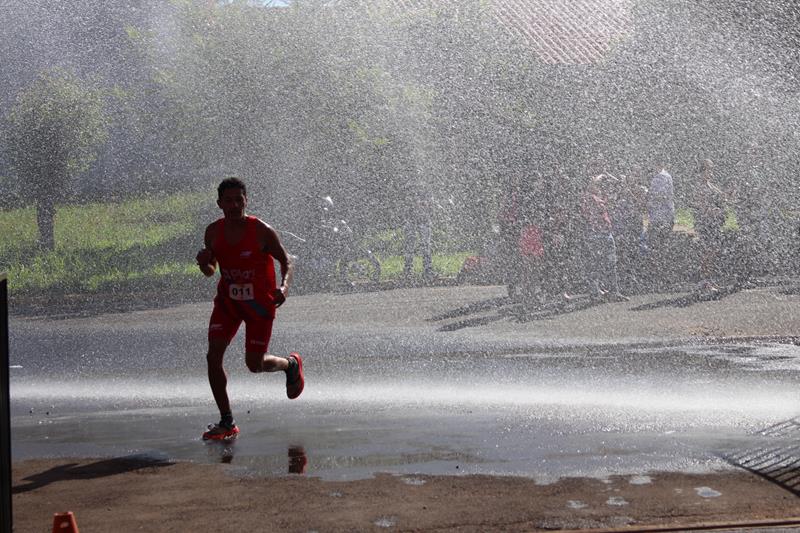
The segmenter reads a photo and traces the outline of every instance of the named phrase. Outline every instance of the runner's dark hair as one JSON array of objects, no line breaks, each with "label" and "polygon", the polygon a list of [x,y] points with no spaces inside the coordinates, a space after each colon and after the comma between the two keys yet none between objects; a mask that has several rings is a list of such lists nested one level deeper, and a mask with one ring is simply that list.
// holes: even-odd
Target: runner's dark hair
[{"label": "runner's dark hair", "polygon": [[241,189],[243,195],[247,196],[246,187],[243,181],[237,177],[228,177],[221,182],[218,187],[218,198],[222,198],[224,191],[228,189]]}]

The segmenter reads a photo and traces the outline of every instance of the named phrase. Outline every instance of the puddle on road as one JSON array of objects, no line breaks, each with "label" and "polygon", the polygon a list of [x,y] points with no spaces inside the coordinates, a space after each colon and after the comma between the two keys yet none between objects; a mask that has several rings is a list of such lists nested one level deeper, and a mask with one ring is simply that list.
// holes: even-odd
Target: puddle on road
[{"label": "puddle on road", "polygon": [[397,517],[392,516],[388,517],[382,517],[378,519],[374,522],[374,525],[381,528],[391,528],[395,526],[397,522]]},{"label": "puddle on road", "polygon": [[[470,356],[451,357],[448,364],[423,358],[403,360],[375,357],[360,362],[356,374],[344,362],[316,361],[315,380],[299,402],[277,403],[284,392],[280,380],[265,381],[249,375],[233,375],[229,384],[238,407],[237,418],[244,433],[234,452],[197,446],[200,432],[213,408],[206,380],[197,376],[179,381],[169,378],[88,376],[79,380],[16,379],[12,389],[14,456],[24,458],[58,455],[114,455],[130,449],[163,453],[174,459],[233,463],[239,470],[280,475],[304,473],[330,479],[358,479],[382,472],[403,475],[402,482],[412,486],[425,483],[419,476],[430,474],[477,474],[530,476],[544,482],[567,476],[627,475],[629,485],[648,485],[653,479],[640,473],[664,470],[701,471],[730,466],[719,458],[770,445],[769,439],[786,436],[780,421],[797,415],[799,397],[792,372],[769,373],[760,380],[734,373],[715,374],[705,366],[726,357],[763,355],[782,363],[797,356],[797,348],[749,349],[742,354],[704,347],[712,356],[680,355],[662,347],[658,352],[669,357],[642,357],[645,350],[613,352],[626,363],[610,367],[596,357],[558,354],[544,362],[534,357],[498,358]],[[697,496],[711,499],[720,495],[708,487]],[[293,449],[294,442],[304,443],[309,458],[301,448]],[[777,428],[768,433],[758,432],[766,426]]]},{"label": "puddle on road", "polygon": [[714,498],[718,497],[723,494],[709,487],[697,487],[694,489],[697,495],[703,498]]}]

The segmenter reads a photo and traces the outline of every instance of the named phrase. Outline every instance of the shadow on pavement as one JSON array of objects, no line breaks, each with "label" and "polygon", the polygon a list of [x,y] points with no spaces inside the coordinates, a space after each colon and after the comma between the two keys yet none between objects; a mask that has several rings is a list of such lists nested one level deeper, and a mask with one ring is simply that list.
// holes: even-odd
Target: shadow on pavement
[{"label": "shadow on pavement", "polygon": [[428,322],[436,322],[451,319],[500,308],[512,302],[508,297],[498,297],[470,304],[436,316],[429,318]]},{"label": "shadow on pavement", "polygon": [[[722,459],[732,465],[746,470],[762,478],[783,488],[796,496],[800,496],[800,444],[793,444],[773,447],[762,447],[750,449],[735,453],[722,455]],[[759,432],[758,435],[784,440],[789,439],[794,443],[798,442],[800,435],[800,420],[795,418],[774,425]]]},{"label": "shadow on pavement", "polygon": [[504,318],[502,315],[498,314],[494,315],[463,320],[458,322],[441,326],[437,331],[444,332],[450,332],[469,327],[474,327],[486,325],[490,323],[498,321]]},{"label": "shadow on pavement", "polygon": [[452,323],[443,325],[437,330],[443,332],[450,332],[469,327],[483,326],[500,320],[509,319],[522,323],[534,320],[544,320],[558,315],[570,313],[586,309],[593,306],[602,304],[602,302],[594,302],[585,296],[575,296],[567,300],[560,297],[549,301],[533,303],[524,302],[520,303],[508,297],[501,297],[489,299],[458,308],[448,312],[429,318],[428,322],[435,322],[495,311],[496,314],[468,318]]},{"label": "shadow on pavement", "polygon": [[781,291],[781,294],[789,296],[800,295],[800,285],[795,285],[797,286],[788,287]]},{"label": "shadow on pavement", "polygon": [[703,291],[696,291],[677,297],[665,299],[631,308],[632,311],[640,311],[651,310],[666,307],[676,307],[681,308],[688,307],[695,304],[711,301],[717,301],[740,291],[740,287],[733,285],[734,286],[723,287],[716,291],[711,292]]},{"label": "shadow on pavement", "polygon": [[[573,294],[568,297],[560,295],[537,301],[533,298],[521,300],[506,296],[491,298],[459,307],[428,318],[428,322],[438,322],[456,319],[462,319],[455,322],[444,324],[437,329],[441,332],[450,332],[466,328],[483,326],[505,319],[522,323],[553,318],[558,316],[581,311],[614,302],[610,301],[592,301],[587,294]],[[671,307],[684,308],[701,303],[719,301],[750,288],[782,287],[781,294],[800,294],[800,289],[792,286],[785,280],[769,280],[771,281],[748,284],[732,283],[713,291],[691,291],[685,284],[668,288],[671,294],[662,294],[658,300],[627,307],[627,311],[645,311]],[[634,291],[634,295],[648,295],[649,291]]]},{"label": "shadow on pavement", "polygon": [[545,320],[560,315],[580,311],[606,303],[601,301],[593,301],[587,296],[572,296],[568,301],[562,298],[532,306],[521,305],[516,308],[510,310],[517,322],[523,323],[535,320]]},{"label": "shadow on pavement", "polygon": [[105,477],[143,469],[170,466],[176,463],[160,459],[140,455],[134,455],[125,457],[114,458],[83,465],[76,463],[70,463],[58,466],[24,479],[28,483],[12,487],[12,494],[18,494],[34,490],[58,481],[81,480]]}]

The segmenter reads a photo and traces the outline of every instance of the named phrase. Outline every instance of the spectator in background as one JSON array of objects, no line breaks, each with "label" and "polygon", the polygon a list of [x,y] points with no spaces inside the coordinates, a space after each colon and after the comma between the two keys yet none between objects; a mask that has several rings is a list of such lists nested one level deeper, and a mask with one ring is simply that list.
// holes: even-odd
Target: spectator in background
[{"label": "spectator in background", "polygon": [[759,257],[763,272],[768,275],[779,275],[789,265],[792,252],[791,248],[793,243],[791,220],[788,214],[793,205],[788,194],[782,194],[775,175],[765,174],[763,182],[760,186],[762,192],[759,210],[759,225],[757,238],[761,246]]},{"label": "spectator in background", "polygon": [[720,290],[714,282],[717,272],[718,261],[723,245],[723,236],[722,229],[725,223],[725,195],[721,188],[713,182],[713,163],[710,159],[706,159],[701,162],[699,175],[691,190],[689,203],[694,213],[694,227],[701,244],[700,275],[700,289],[705,292],[714,292]]},{"label": "spectator in background", "polygon": [[546,273],[545,264],[546,258],[545,254],[544,227],[547,216],[547,199],[545,183],[542,175],[538,172],[533,172],[523,185],[523,202],[521,206],[521,222],[518,245],[518,254],[520,261],[518,267],[520,278],[518,283],[522,293],[523,308],[534,307],[543,305],[546,299],[544,277]]},{"label": "spectator in background", "polygon": [[614,237],[617,255],[617,268],[622,286],[629,290],[636,287],[639,275],[640,241],[643,229],[643,211],[645,190],[632,184],[626,176],[621,175],[618,180],[612,182],[614,186],[609,196],[611,212],[612,232]]},{"label": "spectator in background", "polygon": [[735,253],[736,257],[735,268],[736,284],[741,287],[748,287],[752,285],[758,274],[763,272],[760,256],[762,249],[758,242],[758,235],[761,198],[761,192],[757,184],[748,180],[736,187],[734,191],[735,199],[735,215],[739,228]]},{"label": "spectator in background", "polygon": [[736,187],[734,191],[735,214],[739,229],[736,250],[735,272],[737,285],[742,288],[754,287],[758,276],[765,274],[767,269],[765,260],[766,250],[763,231],[764,227],[763,218],[772,202],[767,193],[766,184],[766,175],[762,166],[762,159],[759,147],[756,143],[751,143],[747,148],[742,162],[745,167],[740,170],[746,177],[743,183]]},{"label": "spectator in background", "polygon": [[427,283],[433,279],[432,253],[432,201],[422,193],[418,193],[415,199],[414,204],[407,214],[404,226],[404,275],[406,279],[410,279],[412,275],[414,258],[418,252],[422,255],[423,267],[423,278]]},{"label": "spectator in background", "polygon": [[669,247],[672,235],[675,217],[673,178],[663,166],[651,179],[646,201],[648,218],[648,226],[647,233],[650,256],[650,274],[653,278],[655,287],[661,287],[669,276]]},{"label": "spectator in background", "polygon": [[576,240],[574,236],[576,227],[582,226],[579,221],[574,220],[580,217],[580,210],[576,207],[574,197],[557,188],[570,181],[563,169],[557,167],[555,176],[547,182],[546,217],[543,224],[545,258],[544,265],[543,282],[546,295],[561,298],[564,302],[572,299],[570,292],[574,285],[574,259],[576,255]]},{"label": "spectator in background", "polygon": [[522,196],[521,179],[519,175],[514,175],[504,192],[498,216],[500,246],[498,251],[500,268],[503,281],[507,286],[509,298],[513,300],[517,298],[517,294],[519,278],[519,251],[518,247],[521,231],[521,210]]},{"label": "spectator in background", "polygon": [[602,188],[603,182],[607,177],[604,173],[590,178],[587,188],[582,200],[582,211],[586,222],[585,233],[585,267],[590,299],[592,302],[607,301],[621,302],[629,299],[620,292],[617,270],[616,246],[612,232],[611,220],[608,212],[606,195]]}]

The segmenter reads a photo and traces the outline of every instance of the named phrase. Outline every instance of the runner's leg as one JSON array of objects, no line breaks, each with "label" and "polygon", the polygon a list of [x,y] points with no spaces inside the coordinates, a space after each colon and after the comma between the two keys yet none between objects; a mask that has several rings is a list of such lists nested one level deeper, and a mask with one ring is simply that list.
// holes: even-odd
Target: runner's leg
[{"label": "runner's leg", "polygon": [[298,353],[293,353],[286,357],[275,356],[267,353],[273,322],[272,318],[259,318],[246,321],[246,364],[249,370],[255,373],[284,371],[286,375],[287,396],[291,399],[295,399],[302,393],[304,386],[304,378],[301,358]]},{"label": "runner's leg", "polygon": [[288,359],[267,353],[271,336],[273,322],[273,318],[253,318],[245,321],[246,333],[246,364],[249,370],[254,373],[285,371],[289,366]]},{"label": "runner's leg", "polygon": [[224,368],[223,363],[224,354],[228,344],[226,340],[217,338],[209,339],[209,348],[207,356],[208,372],[209,381],[214,399],[219,409],[221,415],[231,414],[231,409],[229,399],[227,393],[227,373]]},{"label": "runner's leg", "polygon": [[246,364],[249,370],[254,373],[265,372],[271,372],[284,371],[288,369],[289,365],[287,358],[259,352],[246,352]]}]

